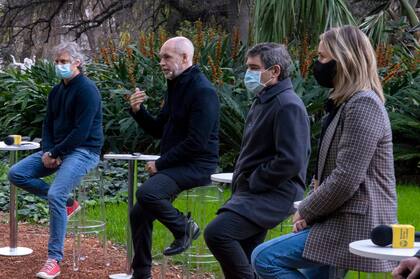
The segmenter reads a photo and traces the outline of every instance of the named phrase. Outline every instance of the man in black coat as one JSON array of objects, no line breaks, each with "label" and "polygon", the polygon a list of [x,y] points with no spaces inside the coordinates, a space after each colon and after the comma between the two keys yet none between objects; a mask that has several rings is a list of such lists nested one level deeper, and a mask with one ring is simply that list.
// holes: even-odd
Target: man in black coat
[{"label": "man in black coat", "polygon": [[174,255],[185,251],[198,236],[200,231],[197,225],[192,219],[185,216],[172,206],[172,202],[179,193],[183,190],[205,185],[210,183],[210,176],[215,170],[218,163],[219,141],[218,134],[220,105],[214,88],[197,66],[193,64],[194,47],[190,40],[183,37],[174,37],[165,42],[160,51],[160,66],[168,82],[168,87],[163,107],[157,117],[152,117],[142,104],[146,97],[145,92],[138,90],[130,97],[131,108],[130,113],[143,130],[155,137],[160,139],[161,157],[155,161],[147,162],[146,169],[151,176],[136,192],[137,202],[130,214],[130,218],[135,254],[132,265],[134,271],[133,278],[151,278],[151,266],[152,262],[151,249],[153,221],[157,219],[171,231],[175,239],[172,244],[163,251],[163,255]]},{"label": "man in black coat", "polygon": [[250,262],[250,257],[254,248],[264,240],[267,230],[274,227],[294,212],[293,202],[302,199],[305,187],[306,171],[310,153],[310,132],[308,116],[304,105],[300,98],[295,94],[289,75],[291,64],[291,58],[283,45],[271,43],[263,43],[255,46],[247,53],[247,70],[244,81],[247,89],[256,95],[246,120],[241,149],[234,171],[232,183],[232,197],[218,210],[218,215],[207,227],[205,231],[205,239],[208,246],[221,265],[226,279],[244,279],[255,278]]}]

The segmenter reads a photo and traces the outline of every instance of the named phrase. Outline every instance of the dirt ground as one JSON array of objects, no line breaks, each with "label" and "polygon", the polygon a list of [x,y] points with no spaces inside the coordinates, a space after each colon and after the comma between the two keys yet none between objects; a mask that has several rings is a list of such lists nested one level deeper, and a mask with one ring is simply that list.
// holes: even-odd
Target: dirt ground
[{"label": "dirt ground", "polygon": [[[110,261],[109,266],[105,265],[105,260],[103,256],[103,248],[101,247],[97,238],[84,238],[82,242],[83,255],[87,257],[81,262],[79,271],[73,271],[73,262],[72,251],[73,239],[68,236],[65,241],[65,257],[61,265],[61,275],[57,278],[64,279],[98,279],[107,278],[111,274],[125,272],[126,254],[125,250],[120,247],[114,245],[109,241],[107,251]],[[18,246],[32,248],[34,252],[30,255],[18,257],[8,257],[0,256],[0,279],[19,279],[36,278],[35,275],[45,262],[47,255],[48,228],[43,226],[21,223],[18,228],[19,232],[18,237]],[[9,246],[9,225],[5,223],[0,223],[0,247]],[[164,277],[172,279],[182,278],[182,273],[180,267],[171,266]],[[160,279],[160,267],[157,263],[153,268],[153,279]],[[212,278],[202,274],[200,275],[192,275],[191,279]]]}]

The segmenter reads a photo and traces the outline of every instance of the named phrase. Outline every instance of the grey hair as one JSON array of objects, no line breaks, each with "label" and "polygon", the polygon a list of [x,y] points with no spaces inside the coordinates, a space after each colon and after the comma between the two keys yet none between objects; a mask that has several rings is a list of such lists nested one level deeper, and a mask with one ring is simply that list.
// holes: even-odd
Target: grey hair
[{"label": "grey hair", "polygon": [[84,63],[85,59],[85,58],[78,44],[74,42],[63,42],[53,48],[52,53],[53,58],[55,58],[59,55],[63,53],[67,53],[71,58],[74,62],[74,60],[79,60],[80,64],[79,69],[80,67],[80,70]]},{"label": "grey hair", "polygon": [[280,76],[279,76],[278,80],[283,80],[289,77],[291,71],[292,61],[289,53],[284,45],[275,43],[269,43],[261,43],[256,45],[250,49],[247,53],[247,57],[254,57],[259,55],[263,65],[265,69],[267,69],[275,65],[279,65],[281,70]]}]

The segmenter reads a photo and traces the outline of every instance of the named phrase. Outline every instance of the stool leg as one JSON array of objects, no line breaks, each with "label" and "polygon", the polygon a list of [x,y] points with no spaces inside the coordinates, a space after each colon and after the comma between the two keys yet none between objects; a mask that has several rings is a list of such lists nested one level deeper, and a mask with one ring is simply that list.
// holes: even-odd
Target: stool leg
[{"label": "stool leg", "polygon": [[79,247],[80,247],[78,255],[79,259],[79,260],[83,261],[87,258],[86,257],[83,253],[83,247],[81,244],[82,238],[86,232],[83,229],[87,227],[87,218],[85,201],[87,200],[87,191],[84,183],[82,183],[79,187],[79,197],[81,206],[81,210],[76,214],[78,214],[77,218],[79,226],[79,230],[78,234],[80,243]]},{"label": "stool leg", "polygon": [[99,218],[102,223],[103,223],[102,237],[102,241],[104,260],[105,266],[110,266],[110,260],[107,253],[107,243],[106,222],[106,211],[104,199],[104,194],[103,179],[102,174],[103,173],[99,172],[99,189],[100,209],[100,214]]},{"label": "stool leg", "polygon": [[[192,245],[186,252],[185,250],[183,257],[184,257],[183,261],[182,270],[182,278],[185,279],[190,279],[190,266],[191,262],[190,253],[190,249],[192,249]],[[193,201],[192,198],[194,196],[194,189],[191,189],[186,191],[186,207],[187,215],[190,215],[191,213]],[[188,233],[192,236],[192,231],[191,229]],[[192,194],[192,197],[189,196]]]},{"label": "stool leg", "polygon": [[[82,206],[82,210],[81,210],[73,216],[71,222],[73,225],[73,270],[77,272],[80,268],[81,252],[81,229],[79,228],[83,227],[83,217],[82,217],[84,209],[84,205],[82,204],[82,200],[80,199],[79,201],[80,206]],[[77,200],[78,199],[80,198],[84,195],[80,193],[83,191],[83,187],[79,187],[79,190],[77,186],[73,191],[73,199]]]},{"label": "stool leg", "polygon": [[[79,228],[79,224],[78,220],[73,220],[73,230],[72,234],[73,238],[73,269],[74,271],[78,271],[79,270],[80,260],[80,244],[81,244]],[[73,217],[76,218],[76,217],[77,216]]]},{"label": "stool leg", "polygon": [[166,272],[167,260],[168,260],[166,256],[163,256],[163,257],[160,270],[160,274],[159,279],[165,279]]},{"label": "stool leg", "polygon": [[[188,207],[188,211],[191,211],[194,215],[194,219],[203,231],[205,227],[210,220],[207,217],[208,210],[217,210],[222,204],[224,199],[223,190],[222,188],[211,186],[204,186],[191,189],[189,195],[194,198],[194,202]],[[215,272],[217,277],[215,278],[222,278],[222,272],[216,271],[212,268],[216,265],[220,267],[218,263],[214,258],[208,249],[201,235],[198,239],[193,242],[193,244],[187,252],[187,258],[184,263],[184,267],[189,268],[189,271],[193,269],[199,273],[207,272],[211,273]],[[188,272],[187,278],[191,277],[191,272]]]},{"label": "stool leg", "polygon": [[[78,201],[81,207],[80,211],[74,214],[74,215],[68,223],[68,227],[71,231],[73,240],[73,269],[76,271],[80,269],[80,262],[87,258],[83,254],[81,242],[84,235],[87,234],[95,234],[98,238],[99,243],[101,244],[103,249],[104,263],[107,266],[111,265],[107,253],[106,219],[104,197],[101,173],[96,169],[91,171],[88,175],[84,177],[80,185],[73,190],[73,199]],[[99,201],[99,218],[95,220],[88,220],[86,208],[87,205],[86,201],[88,198],[88,194],[87,182],[90,186],[94,185],[98,187]]]}]

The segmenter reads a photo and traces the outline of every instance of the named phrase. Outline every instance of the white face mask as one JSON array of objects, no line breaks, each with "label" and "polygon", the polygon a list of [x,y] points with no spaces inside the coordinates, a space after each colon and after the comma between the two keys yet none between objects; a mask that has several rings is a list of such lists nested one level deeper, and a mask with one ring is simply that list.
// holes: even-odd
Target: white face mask
[{"label": "white face mask", "polygon": [[263,84],[262,82],[261,84],[261,77],[262,73],[268,71],[271,67],[266,70],[262,72],[257,70],[247,70],[244,79],[245,86],[249,92],[253,94],[257,94],[261,92],[263,89],[273,78],[269,79],[268,81]]}]

